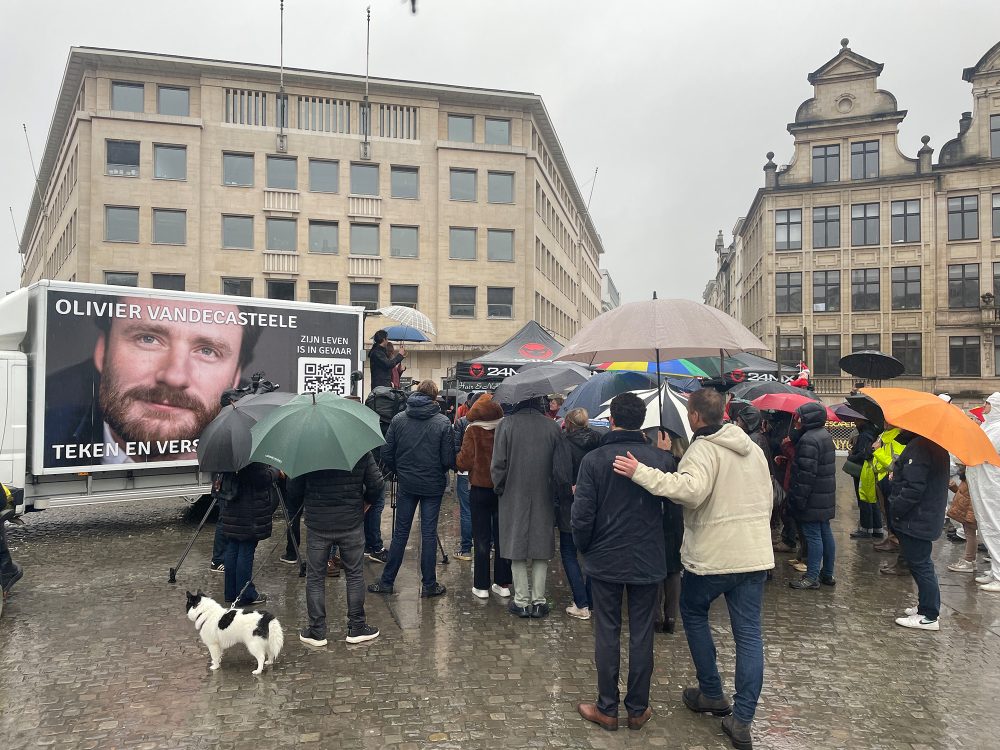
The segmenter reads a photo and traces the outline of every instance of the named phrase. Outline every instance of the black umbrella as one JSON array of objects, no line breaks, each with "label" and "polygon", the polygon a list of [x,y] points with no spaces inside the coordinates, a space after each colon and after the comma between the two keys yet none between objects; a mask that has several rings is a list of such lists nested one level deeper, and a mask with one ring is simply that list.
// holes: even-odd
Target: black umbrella
[{"label": "black umbrella", "polygon": [[858,378],[880,381],[895,378],[903,374],[905,367],[903,363],[897,359],[880,351],[868,350],[851,353],[841,358],[839,362],[840,369]]},{"label": "black umbrella", "polygon": [[275,409],[294,398],[295,394],[283,392],[270,392],[244,396],[236,402],[224,407],[216,417],[203,431],[199,439],[197,452],[200,470],[208,472],[232,472],[237,471],[249,464],[252,442],[250,430],[256,422]]},{"label": "black umbrella", "polygon": [[562,392],[587,380],[590,373],[580,367],[569,367],[564,364],[554,364],[541,365],[505,378],[494,394],[495,401],[502,404],[516,404],[529,399]]},{"label": "black umbrella", "polygon": [[876,425],[884,425],[886,424],[882,409],[879,404],[867,395],[862,394],[852,396],[848,396],[846,400],[851,409],[862,415],[865,419]]},{"label": "black umbrella", "polygon": [[766,381],[762,382],[741,382],[728,389],[728,393],[735,398],[751,401],[765,394],[780,394],[785,393],[802,395],[818,402],[822,400],[816,394],[809,390],[792,386],[774,381]]}]

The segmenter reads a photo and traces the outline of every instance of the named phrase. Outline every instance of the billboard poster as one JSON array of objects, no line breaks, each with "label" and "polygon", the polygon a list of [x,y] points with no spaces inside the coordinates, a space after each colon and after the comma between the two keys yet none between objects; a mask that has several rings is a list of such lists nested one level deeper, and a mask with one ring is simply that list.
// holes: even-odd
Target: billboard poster
[{"label": "billboard poster", "polygon": [[273,301],[200,296],[144,290],[98,293],[49,289],[47,296],[44,371],[43,465],[47,473],[128,469],[130,464],[157,462],[161,466],[195,465],[198,436],[219,411],[223,391],[248,385],[253,374],[259,372],[285,392],[328,391],[350,394],[350,372],[360,367],[359,314],[342,308],[323,309]]}]

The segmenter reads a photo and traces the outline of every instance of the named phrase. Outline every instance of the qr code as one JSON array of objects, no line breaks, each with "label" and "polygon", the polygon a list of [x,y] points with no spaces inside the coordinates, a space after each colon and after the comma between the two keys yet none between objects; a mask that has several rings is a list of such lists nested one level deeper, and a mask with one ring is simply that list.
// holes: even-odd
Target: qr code
[{"label": "qr code", "polygon": [[307,357],[298,359],[298,392],[302,393],[309,392],[317,393],[324,392],[332,392],[343,397],[350,393],[349,376],[351,369],[351,361],[347,359],[313,358]]}]

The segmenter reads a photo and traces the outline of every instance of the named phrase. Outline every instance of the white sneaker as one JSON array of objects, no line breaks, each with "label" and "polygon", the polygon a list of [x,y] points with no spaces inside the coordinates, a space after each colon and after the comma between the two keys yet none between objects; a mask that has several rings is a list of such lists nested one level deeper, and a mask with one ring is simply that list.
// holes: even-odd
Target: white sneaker
[{"label": "white sneaker", "polygon": [[978,584],[988,584],[994,581],[994,578],[991,571],[988,571],[982,575],[976,576],[975,581]]},{"label": "white sneaker", "polygon": [[591,613],[588,607],[579,608],[574,604],[566,608],[566,613],[575,618],[582,620],[589,620],[591,617]]},{"label": "white sneaker", "polygon": [[914,614],[906,617],[896,618],[896,624],[906,628],[937,631],[941,628],[938,620],[930,620],[918,614]]},{"label": "white sneaker", "polygon": [[1000,581],[994,580],[990,582],[979,586],[979,590],[992,593],[1000,592]]},{"label": "white sneaker", "polygon": [[918,606],[912,606],[904,610],[904,614],[908,617],[914,616],[918,614]]},{"label": "white sneaker", "polygon": [[505,587],[494,583],[491,587],[491,591],[501,597],[507,598],[511,596],[511,592],[509,587]]},{"label": "white sneaker", "polygon": [[489,591],[487,590],[480,589],[473,587],[472,590],[473,595],[481,599],[489,599]]},{"label": "white sneaker", "polygon": [[975,561],[970,561],[962,559],[957,562],[947,566],[948,571],[963,573],[975,573],[976,569],[976,565]]}]

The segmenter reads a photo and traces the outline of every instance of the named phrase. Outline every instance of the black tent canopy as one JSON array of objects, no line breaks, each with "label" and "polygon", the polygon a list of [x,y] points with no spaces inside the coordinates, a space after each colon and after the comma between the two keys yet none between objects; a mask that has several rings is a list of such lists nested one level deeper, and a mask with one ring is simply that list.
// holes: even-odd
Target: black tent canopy
[{"label": "black tent canopy", "polygon": [[505,378],[516,373],[526,363],[549,362],[562,350],[562,345],[536,322],[532,320],[527,323],[516,333],[494,350],[479,357],[457,363],[455,374],[458,387],[463,390],[495,390]]}]

